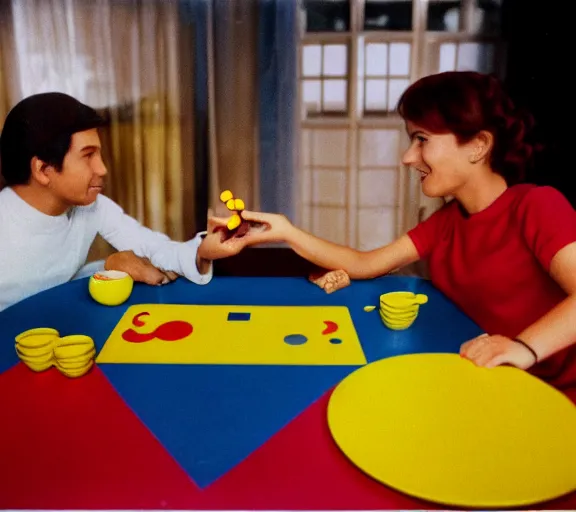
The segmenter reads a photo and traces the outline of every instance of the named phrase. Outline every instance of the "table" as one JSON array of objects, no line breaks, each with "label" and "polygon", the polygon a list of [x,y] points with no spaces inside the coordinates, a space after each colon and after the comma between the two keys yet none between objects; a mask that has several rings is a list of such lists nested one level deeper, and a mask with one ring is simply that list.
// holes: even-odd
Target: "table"
[{"label": "table", "polygon": [[[402,495],[370,479],[348,462],[333,442],[326,423],[326,407],[332,389],[357,366],[316,366],[100,364],[85,376],[73,381],[53,369],[36,375],[19,362],[14,351],[14,336],[25,330],[41,326],[57,328],[61,335],[86,334],[93,338],[98,351],[129,306],[141,303],[239,305],[347,305],[368,362],[400,354],[424,352],[457,352],[461,343],[481,331],[426,280],[394,276],[359,282],[330,295],[299,277],[217,277],[207,286],[198,286],[181,279],[160,288],[136,284],[129,302],[114,308],[98,305],[88,296],[86,280],[74,281],[32,297],[0,313],[0,508],[69,509],[317,510],[424,509],[443,508]],[[363,306],[377,305],[380,293],[405,289],[430,296],[415,324],[407,331],[392,332],[383,326],[376,312],[366,313]],[[572,495],[536,508],[575,509],[576,496]]]}]

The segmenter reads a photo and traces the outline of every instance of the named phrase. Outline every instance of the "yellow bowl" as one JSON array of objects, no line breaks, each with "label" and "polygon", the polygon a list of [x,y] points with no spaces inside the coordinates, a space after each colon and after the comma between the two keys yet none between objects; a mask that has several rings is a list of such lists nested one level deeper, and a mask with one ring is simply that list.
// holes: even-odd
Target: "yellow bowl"
[{"label": "yellow bowl", "polygon": [[416,318],[411,319],[409,320],[397,321],[388,319],[381,317],[382,322],[388,327],[396,327],[400,328],[404,327],[405,328],[409,327],[415,322]]},{"label": "yellow bowl", "polygon": [[417,316],[419,312],[419,308],[414,308],[403,310],[395,309],[391,309],[384,306],[381,306],[379,310],[381,314],[386,316],[390,318],[399,319],[409,319]]},{"label": "yellow bowl", "polygon": [[52,359],[48,361],[41,363],[31,362],[23,360],[23,363],[29,368],[33,371],[37,372],[41,372],[46,370],[50,368],[53,364],[53,360]]},{"label": "yellow bowl", "polygon": [[61,338],[56,342],[54,350],[54,355],[57,360],[79,360],[90,359],[95,353],[93,338],[83,335],[73,335]]},{"label": "yellow bowl", "polygon": [[412,325],[416,319],[418,315],[415,315],[409,318],[401,319],[390,317],[381,313],[380,312],[380,317],[385,326],[393,330],[402,330],[406,329]]},{"label": "yellow bowl", "polygon": [[380,295],[380,304],[394,308],[403,309],[424,304],[428,301],[428,297],[424,294],[416,294],[412,292],[400,291],[396,292],[391,292]]},{"label": "yellow bowl", "polygon": [[34,328],[21,333],[15,338],[16,343],[21,347],[33,349],[47,347],[47,350],[50,350],[50,347],[54,340],[59,337],[59,332],[57,330],[50,328]]},{"label": "yellow bowl", "polygon": [[410,327],[411,327],[415,320],[415,319],[411,320],[407,322],[398,323],[392,322],[382,319],[382,321],[386,327],[392,330],[404,330]]},{"label": "yellow bowl", "polygon": [[119,271],[102,271],[94,274],[89,280],[89,292],[93,299],[101,304],[109,306],[116,306],[125,302],[131,295],[133,287],[133,279],[129,274]]},{"label": "yellow bowl", "polygon": [[16,351],[19,356],[28,358],[33,359],[37,359],[39,360],[47,357],[48,358],[52,357],[53,353],[53,348],[52,344],[47,345],[43,347],[35,348],[30,348],[19,345],[21,344],[16,344]]},{"label": "yellow bowl", "polygon": [[86,374],[94,365],[94,361],[90,360],[87,364],[82,367],[73,369],[63,367],[57,364],[57,366],[60,372],[67,377],[71,378],[75,378],[80,377]]}]

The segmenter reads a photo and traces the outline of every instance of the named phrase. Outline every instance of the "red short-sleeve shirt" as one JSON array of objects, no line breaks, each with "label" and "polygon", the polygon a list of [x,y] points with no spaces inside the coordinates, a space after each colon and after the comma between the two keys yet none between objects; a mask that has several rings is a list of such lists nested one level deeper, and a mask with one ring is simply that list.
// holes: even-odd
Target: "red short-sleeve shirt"
[{"label": "red short-sleeve shirt", "polygon": [[[576,212],[562,194],[554,188],[524,184],[510,187],[487,208],[475,214],[467,215],[456,201],[450,202],[408,233],[422,258],[428,260],[432,283],[489,334],[501,334],[513,338],[566,298],[566,294],[549,274],[551,260],[560,249],[576,240]],[[533,372],[555,382],[566,370],[568,359],[574,362],[574,375],[570,378],[576,386],[576,346],[572,346],[535,366]]]}]

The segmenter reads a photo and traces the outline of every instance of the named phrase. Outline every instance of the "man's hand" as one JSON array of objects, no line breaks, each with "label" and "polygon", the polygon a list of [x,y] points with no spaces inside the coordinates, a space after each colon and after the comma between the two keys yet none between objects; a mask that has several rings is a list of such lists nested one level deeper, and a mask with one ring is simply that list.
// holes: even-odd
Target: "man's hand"
[{"label": "man's hand", "polygon": [[524,346],[504,336],[483,334],[465,343],[461,346],[460,353],[461,356],[472,361],[475,365],[490,368],[505,364],[511,365],[521,369],[527,369],[535,363],[534,355]]},{"label": "man's hand", "polygon": [[136,281],[145,283],[151,285],[162,285],[175,280],[178,276],[176,273],[168,271],[164,272],[153,266],[148,259],[139,257],[131,251],[121,251],[111,255],[106,259],[105,266],[105,270],[116,270],[126,272]]}]

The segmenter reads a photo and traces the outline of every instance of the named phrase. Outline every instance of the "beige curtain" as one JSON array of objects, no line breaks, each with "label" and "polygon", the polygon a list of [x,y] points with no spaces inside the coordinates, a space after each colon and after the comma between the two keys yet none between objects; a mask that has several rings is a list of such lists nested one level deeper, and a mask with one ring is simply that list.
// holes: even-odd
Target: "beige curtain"
[{"label": "beige curtain", "polygon": [[256,0],[228,0],[211,2],[208,19],[209,102],[210,132],[210,209],[218,214],[226,215],[226,210],[219,200],[219,193],[226,189],[232,190],[235,196],[243,199],[249,209],[259,209],[258,168],[258,129],[257,60],[258,54],[257,43],[258,13]]},{"label": "beige curtain", "polygon": [[[20,98],[17,61],[15,53],[14,42],[14,35],[12,19],[11,3],[7,0],[0,0],[0,129],[3,127],[4,120],[10,109],[17,101]],[[5,185],[0,174],[0,190]]]},{"label": "beige curtain", "polygon": [[[20,97],[50,90],[58,90],[72,95],[101,111],[109,120],[108,126],[101,130],[105,158],[109,171],[108,185],[105,193],[115,200],[130,214],[151,228],[165,233],[177,240],[189,238],[196,231],[193,222],[193,161],[188,148],[192,148],[191,111],[191,35],[178,22],[178,0],[157,2],[130,0],[12,0],[13,51],[3,41],[0,54],[4,60],[9,50],[20,64],[18,75],[22,88]],[[90,258],[104,257],[111,249],[99,241]],[[13,103],[21,98],[14,98],[8,103]]]}]

